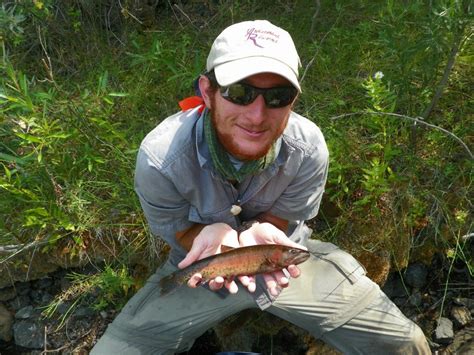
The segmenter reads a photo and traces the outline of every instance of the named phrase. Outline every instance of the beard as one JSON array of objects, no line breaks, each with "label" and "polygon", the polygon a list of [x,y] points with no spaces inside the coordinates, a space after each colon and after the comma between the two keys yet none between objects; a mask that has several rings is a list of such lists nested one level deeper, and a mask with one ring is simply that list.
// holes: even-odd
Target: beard
[{"label": "beard", "polygon": [[[250,152],[241,145],[238,140],[233,134],[228,132],[224,132],[220,127],[218,123],[220,121],[218,114],[215,110],[210,110],[211,121],[216,133],[217,138],[219,142],[227,152],[239,160],[244,161],[248,161],[257,160],[267,155],[272,146],[278,138],[283,132],[286,125],[279,129],[277,133],[273,139],[266,144],[262,144],[258,149],[254,149]],[[235,120],[231,116],[225,119],[228,120]]]},{"label": "beard", "polygon": [[270,149],[274,141],[271,142],[265,145],[262,145],[261,148],[250,153],[248,152],[240,145],[235,136],[230,133],[224,132],[220,129],[217,123],[216,114],[214,111],[211,111],[211,121],[215,130],[217,137],[219,142],[229,154],[242,161],[248,161],[260,159],[266,155]]},{"label": "beard", "polygon": [[[272,127],[252,127],[256,130],[261,130],[267,128],[272,132],[271,138],[266,143],[261,141],[257,144],[252,144],[251,148],[243,142],[233,132],[233,127],[235,123],[239,118],[235,116],[222,117],[216,101],[215,93],[210,95],[211,107],[209,114],[210,114],[212,124],[216,133],[217,139],[227,152],[239,160],[244,161],[248,161],[257,160],[267,155],[272,146],[281,135],[286,127],[289,117],[289,111],[286,118],[280,121],[280,126],[275,129]],[[265,124],[270,125],[275,123],[269,122]]]}]

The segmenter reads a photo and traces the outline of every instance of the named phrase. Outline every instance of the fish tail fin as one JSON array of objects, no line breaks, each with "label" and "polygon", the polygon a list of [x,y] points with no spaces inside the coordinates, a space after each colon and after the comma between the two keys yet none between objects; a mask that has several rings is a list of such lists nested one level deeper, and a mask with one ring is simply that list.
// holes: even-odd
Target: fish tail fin
[{"label": "fish tail fin", "polygon": [[164,296],[170,293],[180,286],[180,275],[179,271],[166,276],[162,278],[159,282],[160,295]]}]

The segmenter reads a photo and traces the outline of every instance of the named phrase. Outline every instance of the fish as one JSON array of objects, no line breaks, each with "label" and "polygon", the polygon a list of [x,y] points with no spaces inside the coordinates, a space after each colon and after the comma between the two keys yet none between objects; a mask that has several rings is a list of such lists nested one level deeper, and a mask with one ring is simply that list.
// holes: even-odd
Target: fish
[{"label": "fish", "polygon": [[221,276],[227,279],[239,276],[249,275],[253,275],[272,272],[283,269],[290,265],[296,265],[302,263],[308,259],[310,254],[307,250],[299,248],[273,244],[266,244],[264,245],[256,245],[236,248],[232,248],[228,251],[201,259],[195,262],[187,267],[162,278],[159,282],[159,286],[161,295],[165,295],[171,292],[178,287],[186,283],[195,273],[200,273],[202,277],[201,285],[216,277]]}]

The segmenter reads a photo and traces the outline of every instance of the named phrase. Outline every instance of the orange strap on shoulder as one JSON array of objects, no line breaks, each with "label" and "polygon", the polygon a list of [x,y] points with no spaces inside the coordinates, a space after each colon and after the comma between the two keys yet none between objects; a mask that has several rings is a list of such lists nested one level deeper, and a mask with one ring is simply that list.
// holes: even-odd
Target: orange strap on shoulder
[{"label": "orange strap on shoulder", "polygon": [[199,96],[193,96],[185,98],[178,103],[182,111],[184,111],[195,108],[199,106],[201,106],[198,110],[200,114],[204,109],[205,107],[204,100]]}]

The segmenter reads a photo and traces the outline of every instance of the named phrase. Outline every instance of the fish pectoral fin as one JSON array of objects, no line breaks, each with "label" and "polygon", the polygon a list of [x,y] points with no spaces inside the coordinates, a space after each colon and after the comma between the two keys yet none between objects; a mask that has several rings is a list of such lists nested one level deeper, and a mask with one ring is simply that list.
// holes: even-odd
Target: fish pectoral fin
[{"label": "fish pectoral fin", "polygon": [[226,245],[221,245],[221,251],[222,253],[230,251],[236,248]]},{"label": "fish pectoral fin", "polygon": [[268,266],[275,268],[277,267],[277,263],[274,262],[271,258],[267,257],[265,259],[265,264]]}]

